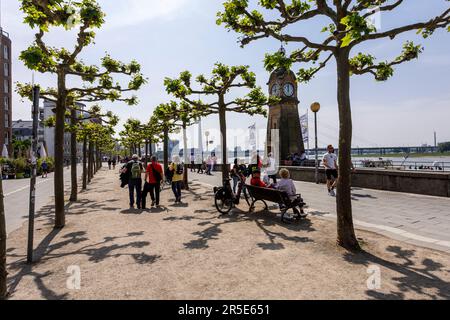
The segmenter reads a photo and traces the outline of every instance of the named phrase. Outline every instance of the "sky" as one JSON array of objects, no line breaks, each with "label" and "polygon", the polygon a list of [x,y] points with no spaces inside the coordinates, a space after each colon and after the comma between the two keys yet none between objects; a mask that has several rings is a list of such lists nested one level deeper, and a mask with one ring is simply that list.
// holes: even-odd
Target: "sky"
[{"label": "sky", "polygon": [[[140,101],[139,105],[131,107],[121,103],[101,103],[105,110],[110,110],[119,115],[122,123],[131,117],[147,122],[156,105],[170,101],[174,98],[166,94],[163,84],[164,77],[177,77],[181,71],[188,70],[195,76],[199,74],[209,75],[215,62],[220,62],[230,65],[247,65],[256,73],[258,85],[267,91],[268,72],[264,69],[263,60],[265,54],[277,51],[281,47],[278,41],[267,39],[254,42],[242,49],[237,43],[238,35],[216,24],[216,13],[222,9],[223,0],[100,0],[99,2],[106,14],[106,24],[97,33],[95,44],[86,49],[81,56],[86,63],[98,64],[101,57],[107,52],[114,58],[127,62],[134,59],[141,63],[143,72],[150,82],[137,93]],[[378,146],[416,146],[424,144],[434,144],[434,130],[439,141],[450,141],[450,33],[440,30],[427,40],[412,33],[390,40],[373,41],[355,49],[352,53],[364,52],[372,54],[381,61],[390,60],[400,54],[403,42],[410,39],[423,45],[425,49],[419,60],[409,62],[395,68],[395,74],[388,82],[377,82],[368,75],[352,77],[351,94],[354,132],[353,145],[357,147]],[[309,83],[299,85],[300,114],[305,114],[312,102],[319,101],[322,106],[319,116],[319,146],[338,143],[338,114],[336,98],[336,65],[332,62]],[[18,59],[19,54],[33,41],[34,31],[22,23],[23,17],[17,0],[2,0],[2,28],[9,33],[13,43],[13,82],[31,82],[32,74]],[[448,7],[449,3],[443,0],[408,0],[395,12],[382,14],[378,21],[380,31],[418,21],[426,21],[440,13]],[[256,122],[259,134],[259,146],[263,145],[267,119],[261,116],[252,117],[240,114],[228,114],[227,119],[229,145],[237,144],[244,147],[248,141],[248,127]],[[45,40],[52,45],[72,47],[75,39],[74,32],[53,30]],[[317,31],[323,27],[323,20],[317,22],[293,26],[288,30],[294,34],[306,34],[316,40],[320,35]],[[31,119],[30,103],[13,95],[13,119]],[[218,142],[218,117],[212,116],[203,121],[203,129],[211,132],[211,140]],[[35,82],[45,86],[55,86],[55,77],[51,75],[35,74]],[[189,147],[197,146],[195,135],[197,126],[188,129]],[[299,48],[300,44],[291,43],[285,46],[288,52]],[[69,79],[69,84],[78,84],[75,80]],[[230,97],[238,96],[240,92],[233,92]],[[295,64],[293,71],[297,71],[300,66]],[[312,128],[312,113],[309,121]]]}]

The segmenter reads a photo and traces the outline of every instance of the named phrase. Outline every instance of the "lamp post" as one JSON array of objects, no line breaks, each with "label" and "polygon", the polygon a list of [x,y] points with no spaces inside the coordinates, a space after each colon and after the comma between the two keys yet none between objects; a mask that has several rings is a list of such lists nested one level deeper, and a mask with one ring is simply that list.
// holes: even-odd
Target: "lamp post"
[{"label": "lamp post", "polygon": [[32,166],[30,183],[29,204],[29,218],[28,231],[27,254],[27,263],[30,264],[33,262],[33,245],[34,233],[35,211],[36,189],[37,163],[37,154],[38,136],[39,114],[39,108],[40,90],[38,86],[33,86],[33,105],[32,109],[33,123],[32,140],[31,163]]},{"label": "lamp post", "polygon": [[314,102],[311,106],[311,110],[314,114],[315,134],[315,180],[318,185],[319,182],[319,169],[318,150],[318,137],[317,114],[320,110],[321,106],[319,102]]}]

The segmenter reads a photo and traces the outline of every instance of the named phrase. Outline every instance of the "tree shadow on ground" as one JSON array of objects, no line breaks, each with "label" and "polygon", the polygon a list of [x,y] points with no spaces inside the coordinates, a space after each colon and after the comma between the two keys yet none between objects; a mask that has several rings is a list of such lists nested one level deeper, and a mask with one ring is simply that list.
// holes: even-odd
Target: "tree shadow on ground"
[{"label": "tree shadow on ground", "polygon": [[405,299],[405,294],[412,292],[419,294],[430,299],[450,299],[450,283],[434,274],[436,272],[445,272],[449,273],[450,269],[440,263],[427,258],[423,259],[419,264],[414,261],[416,250],[406,250],[398,246],[387,246],[386,251],[392,253],[396,259],[400,259],[401,262],[392,261],[378,257],[370,253],[365,251],[358,253],[346,253],[344,256],[345,260],[353,264],[368,266],[371,265],[377,265],[400,274],[392,279],[398,289],[393,292],[385,293],[374,290],[367,290],[365,294],[374,299],[384,300],[391,299]]},{"label": "tree shadow on ground", "polygon": [[[280,227],[295,232],[309,233],[317,231],[309,219],[302,219],[296,222],[288,224],[282,222],[278,214],[273,212],[264,210],[259,212],[252,213],[240,212],[243,216],[243,221],[253,221],[258,227],[267,237],[269,241],[268,243],[259,243],[258,246],[264,250],[280,250],[284,249],[284,245],[276,240],[279,239],[286,241],[298,243],[304,243],[313,242],[315,241],[308,237],[290,236],[283,232],[276,232],[269,229],[272,227]],[[233,213],[236,213],[236,208]]]},{"label": "tree shadow on ground", "polygon": [[330,212],[321,211],[317,211],[317,210],[315,211],[308,211],[308,214],[311,216],[315,216],[322,217],[327,216],[331,214]]},{"label": "tree shadow on ground", "polygon": [[122,214],[129,215],[139,215],[143,214],[145,210],[132,208],[128,208],[130,209],[125,209],[119,212]]},{"label": "tree shadow on ground", "polygon": [[144,232],[132,232],[123,236],[105,237],[101,241],[72,249],[68,245],[79,245],[90,240],[84,231],[68,233],[62,236],[60,242],[53,242],[57,235],[61,233],[63,229],[54,229],[39,243],[34,252],[34,261],[33,265],[26,264],[26,256],[12,253],[8,254],[8,258],[13,258],[16,260],[8,265],[8,269],[18,272],[9,279],[10,285],[10,291],[13,295],[18,285],[24,276],[32,276],[43,297],[47,299],[64,299],[68,295],[57,295],[45,286],[42,280],[52,274],[41,275],[33,271],[34,267],[52,260],[59,259],[70,256],[84,255],[88,257],[88,261],[99,263],[105,260],[127,256],[131,257],[137,264],[153,264],[162,257],[158,255],[150,255],[143,252],[135,252],[123,251],[129,249],[143,249],[149,246],[151,242],[145,241],[132,241],[122,244],[114,243],[117,241],[144,236]]},{"label": "tree shadow on ground", "polygon": [[169,209],[167,207],[163,206],[158,206],[160,207],[153,207],[145,209],[144,212],[154,214],[165,213],[169,212]]},{"label": "tree shadow on ground", "polygon": [[185,208],[189,207],[189,204],[185,202],[180,202],[182,203],[174,203],[170,205],[169,206],[169,207],[178,208]]},{"label": "tree shadow on ground", "polygon": [[191,184],[189,189],[188,191],[193,198],[193,202],[200,201],[205,201],[210,200],[214,198],[214,194],[213,190],[208,190],[210,189],[205,190],[205,188],[198,184]]},{"label": "tree shadow on ground", "polygon": [[353,201],[359,201],[361,199],[371,199],[375,200],[378,199],[378,198],[372,195],[368,194],[352,193],[351,196]]},{"label": "tree shadow on ground", "polygon": [[[169,217],[163,220],[170,221],[177,221],[184,220],[186,221],[199,220],[198,226],[204,227],[204,229],[191,233],[198,238],[184,244],[186,249],[199,250],[209,248],[209,242],[213,240],[217,240],[222,232],[222,226],[232,223],[254,222],[258,227],[268,237],[269,243],[261,243],[257,245],[264,250],[280,250],[284,249],[284,245],[276,241],[279,239],[300,243],[314,242],[308,237],[290,236],[283,232],[277,232],[270,230],[270,228],[280,226],[291,231],[304,232],[312,232],[316,231],[313,227],[311,221],[306,219],[292,224],[284,224],[274,213],[268,212],[262,212],[250,214],[235,207],[232,214],[219,216],[220,217],[202,218],[193,216],[173,217]],[[212,212],[207,209],[206,213]],[[201,213],[206,212],[203,209]]]}]

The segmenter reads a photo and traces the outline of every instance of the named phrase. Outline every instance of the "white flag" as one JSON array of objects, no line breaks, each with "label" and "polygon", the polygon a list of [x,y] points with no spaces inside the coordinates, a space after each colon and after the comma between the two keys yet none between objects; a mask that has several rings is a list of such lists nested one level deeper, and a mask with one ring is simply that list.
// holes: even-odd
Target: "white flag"
[{"label": "white flag", "polygon": [[249,127],[249,142],[250,146],[254,149],[256,149],[256,122],[255,124]]},{"label": "white flag", "polygon": [[303,140],[306,144],[309,140],[309,129],[308,114],[307,114],[300,116],[301,133],[302,131]]}]

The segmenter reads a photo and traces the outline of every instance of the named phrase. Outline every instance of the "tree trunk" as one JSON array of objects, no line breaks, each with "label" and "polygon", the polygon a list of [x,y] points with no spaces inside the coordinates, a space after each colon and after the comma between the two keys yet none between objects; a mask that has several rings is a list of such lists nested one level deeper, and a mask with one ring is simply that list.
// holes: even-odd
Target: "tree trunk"
[{"label": "tree trunk", "polygon": [[163,152],[163,156],[164,170],[166,170],[169,165],[169,153],[168,149],[169,137],[169,132],[168,128],[164,128],[164,140],[163,147],[164,151]]},{"label": "tree trunk", "polygon": [[227,143],[227,139],[226,135],[227,131],[226,120],[226,109],[223,96],[219,96],[219,111],[220,129],[221,135],[222,157],[222,180],[224,181],[229,178],[229,172],[227,162],[228,164]]},{"label": "tree trunk", "polygon": [[350,79],[349,56],[349,50],[345,49],[341,49],[336,56],[338,81],[338,102],[340,127],[339,138],[339,177],[337,185],[337,228],[338,236],[337,241],[339,245],[349,250],[360,250],[359,244],[355,235],[352,214],[351,183],[351,157],[352,135],[352,123],[350,97]]},{"label": "tree trunk", "polygon": [[183,145],[184,153],[183,151],[184,163],[184,167],[183,180],[184,188],[185,190],[189,190],[188,177],[188,171],[190,164],[189,157],[187,151],[187,140],[186,125],[187,124],[183,123]]},{"label": "tree trunk", "polygon": [[94,146],[93,153],[92,157],[93,155],[93,168],[92,177],[93,179],[97,171],[97,163],[98,165],[97,158],[97,154],[95,144]]},{"label": "tree trunk", "polygon": [[94,154],[94,174],[97,174],[98,170],[98,155],[97,144],[95,144],[94,151],[95,149]]},{"label": "tree trunk", "polygon": [[[70,201],[74,202],[77,201],[78,188],[77,177],[77,134],[75,130],[71,131],[71,192]],[[73,129],[77,126],[77,117],[76,110],[71,110],[71,125]]]},{"label": "tree trunk", "polygon": [[82,189],[85,190],[87,189],[87,138],[86,136],[83,140],[83,171],[82,175],[83,175]]},{"label": "tree trunk", "polygon": [[148,163],[149,147],[149,143],[147,139],[145,142],[145,167],[147,168]]},{"label": "tree trunk", "polygon": [[65,225],[65,214],[64,191],[64,140],[65,122],[66,100],[65,75],[60,73],[58,76],[58,97],[55,114],[55,141],[54,178],[55,209],[55,228],[63,228]]},{"label": "tree trunk", "polygon": [[91,183],[93,174],[93,145],[92,141],[89,141],[88,161],[88,183]]},{"label": "tree trunk", "polygon": [[6,240],[7,236],[6,231],[6,222],[4,206],[4,198],[2,182],[2,178],[0,175],[0,300],[6,299],[7,293],[7,281],[6,258]]}]

